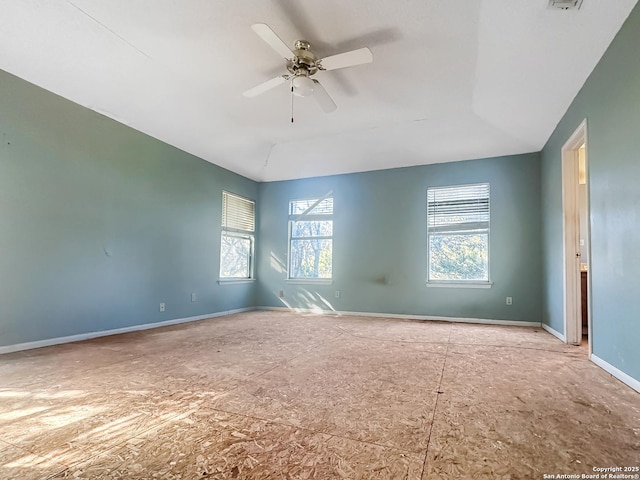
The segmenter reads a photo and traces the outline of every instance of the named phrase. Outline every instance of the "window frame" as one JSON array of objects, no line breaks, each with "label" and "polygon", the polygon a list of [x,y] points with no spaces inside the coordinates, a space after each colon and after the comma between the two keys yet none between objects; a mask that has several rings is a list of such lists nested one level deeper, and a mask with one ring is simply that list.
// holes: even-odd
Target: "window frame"
[{"label": "window frame", "polygon": [[[426,275],[426,287],[433,287],[468,288],[491,288],[493,284],[491,274],[491,187],[490,182],[479,182],[475,183],[449,185],[429,186],[426,190],[426,231],[427,235],[426,240],[426,250],[427,258],[426,264],[427,268]],[[486,230],[487,240],[487,279],[431,279],[431,234],[429,224],[429,190],[461,188],[475,186],[487,186],[488,210],[488,218]],[[449,232],[438,232],[439,235],[445,234],[454,235],[457,233],[453,230]]]},{"label": "window frame", "polygon": [[[295,214],[288,213],[287,271],[286,283],[301,283],[326,284],[328,285],[333,283],[333,248],[334,234],[333,227],[335,226],[334,219],[335,210],[334,209],[334,198],[331,191],[327,194],[319,197],[290,199],[288,203],[289,213],[291,210],[291,203],[299,201],[315,202],[316,205],[308,209],[311,211],[318,205],[325,200],[332,199],[332,209],[330,214],[313,214],[309,213]],[[292,244],[293,240],[331,240],[331,277],[295,277],[291,276],[292,259]],[[332,221],[332,236],[325,235],[304,237],[293,237],[293,224],[298,221]]]},{"label": "window frame", "polygon": [[[219,279],[217,283],[221,284],[242,283],[255,281],[255,244],[256,202],[246,197],[229,191],[223,190],[222,201],[222,210],[220,238],[219,269],[218,275]],[[248,255],[248,276],[222,276],[222,258],[223,236],[248,239],[250,243]],[[253,208],[253,215],[252,219],[253,225],[253,230],[248,230],[224,225],[225,215],[225,196],[230,196],[252,204]]]}]

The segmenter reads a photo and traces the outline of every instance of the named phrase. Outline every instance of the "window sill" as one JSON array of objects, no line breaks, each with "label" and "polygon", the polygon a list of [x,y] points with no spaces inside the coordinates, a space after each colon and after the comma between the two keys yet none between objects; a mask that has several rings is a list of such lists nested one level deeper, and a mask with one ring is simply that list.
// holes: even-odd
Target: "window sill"
[{"label": "window sill", "polygon": [[324,279],[320,278],[316,279],[312,278],[306,278],[298,279],[294,278],[286,279],[286,283],[293,284],[307,284],[326,285],[330,285],[333,283],[333,279]]},{"label": "window sill", "polygon": [[251,278],[243,279],[245,278],[241,279],[219,279],[217,283],[220,285],[225,285],[240,284],[251,283],[255,282],[255,278]]},{"label": "window sill", "polygon": [[491,288],[493,284],[492,282],[426,282],[426,286],[429,288]]}]

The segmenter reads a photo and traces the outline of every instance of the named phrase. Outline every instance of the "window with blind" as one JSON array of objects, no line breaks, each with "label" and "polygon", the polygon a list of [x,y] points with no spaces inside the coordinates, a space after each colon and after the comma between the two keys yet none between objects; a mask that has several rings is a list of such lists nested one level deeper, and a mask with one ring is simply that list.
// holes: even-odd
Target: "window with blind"
[{"label": "window with blind", "polygon": [[223,192],[222,224],[221,239],[220,270],[220,278],[229,280],[238,279],[251,279],[253,275],[253,258],[255,223],[255,202],[228,192]]},{"label": "window with blind", "polygon": [[333,206],[333,197],[327,197],[318,199],[294,200],[289,202],[289,279],[332,279]]},{"label": "window with blind", "polygon": [[489,283],[489,243],[490,221],[490,188],[488,183],[481,184],[427,188],[428,282],[475,283]]}]

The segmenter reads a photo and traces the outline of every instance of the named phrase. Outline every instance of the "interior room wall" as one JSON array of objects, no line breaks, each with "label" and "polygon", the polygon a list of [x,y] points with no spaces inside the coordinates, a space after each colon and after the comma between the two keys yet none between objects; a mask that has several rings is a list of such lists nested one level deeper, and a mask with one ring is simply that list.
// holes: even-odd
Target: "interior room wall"
[{"label": "interior room wall", "polygon": [[560,122],[542,151],[543,252],[544,272],[544,322],[563,333],[562,208],[561,148],[583,120],[587,118],[587,142],[591,251],[589,267],[592,291],[592,346],[594,355],[635,379],[640,379],[640,323],[637,318],[640,307],[640,254],[637,247],[640,242],[640,189],[637,182],[640,177],[640,137],[637,130],[640,125],[640,57],[637,52],[640,41],[640,3],[634,9]]},{"label": "interior room wall", "polygon": [[[258,304],[262,306],[364,312],[541,322],[540,169],[538,153],[317,178],[259,184],[260,234],[258,268]],[[427,263],[426,240],[426,187],[489,182],[491,190],[490,274],[493,288],[428,288],[425,284]],[[288,200],[322,196],[330,190],[334,193],[333,281],[331,285],[287,283]],[[513,305],[506,306],[506,296],[513,296]],[[340,290],[340,298],[335,297],[335,290]],[[279,297],[280,290],[284,290],[284,298]]]},{"label": "interior room wall", "polygon": [[[256,199],[258,184],[188,154],[4,72],[0,71],[0,314],[0,346],[4,346],[252,307],[255,303],[253,284],[222,286],[218,285],[222,189]],[[166,302],[166,311],[159,312],[159,302]],[[191,302],[191,293],[196,293],[196,302]]]}]

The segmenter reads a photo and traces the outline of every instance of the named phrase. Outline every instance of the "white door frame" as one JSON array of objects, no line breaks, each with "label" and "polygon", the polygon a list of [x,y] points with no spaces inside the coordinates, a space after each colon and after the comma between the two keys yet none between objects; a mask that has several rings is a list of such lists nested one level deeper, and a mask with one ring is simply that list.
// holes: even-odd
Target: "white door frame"
[{"label": "white door frame", "polygon": [[[582,145],[587,145],[587,120],[585,119],[562,147],[562,188],[563,210],[563,285],[564,307],[564,322],[566,343],[573,344],[580,344],[582,335],[582,325],[580,312],[581,294],[580,269],[580,245],[578,189],[579,181],[579,167],[578,148]],[[591,316],[589,311],[589,354],[591,354]],[[591,302],[591,296],[589,291],[588,296],[589,305]],[[590,265],[589,258],[582,260]],[[590,277],[587,288],[590,292]],[[584,149],[587,157],[588,147]],[[589,186],[587,181],[587,190]]]}]

